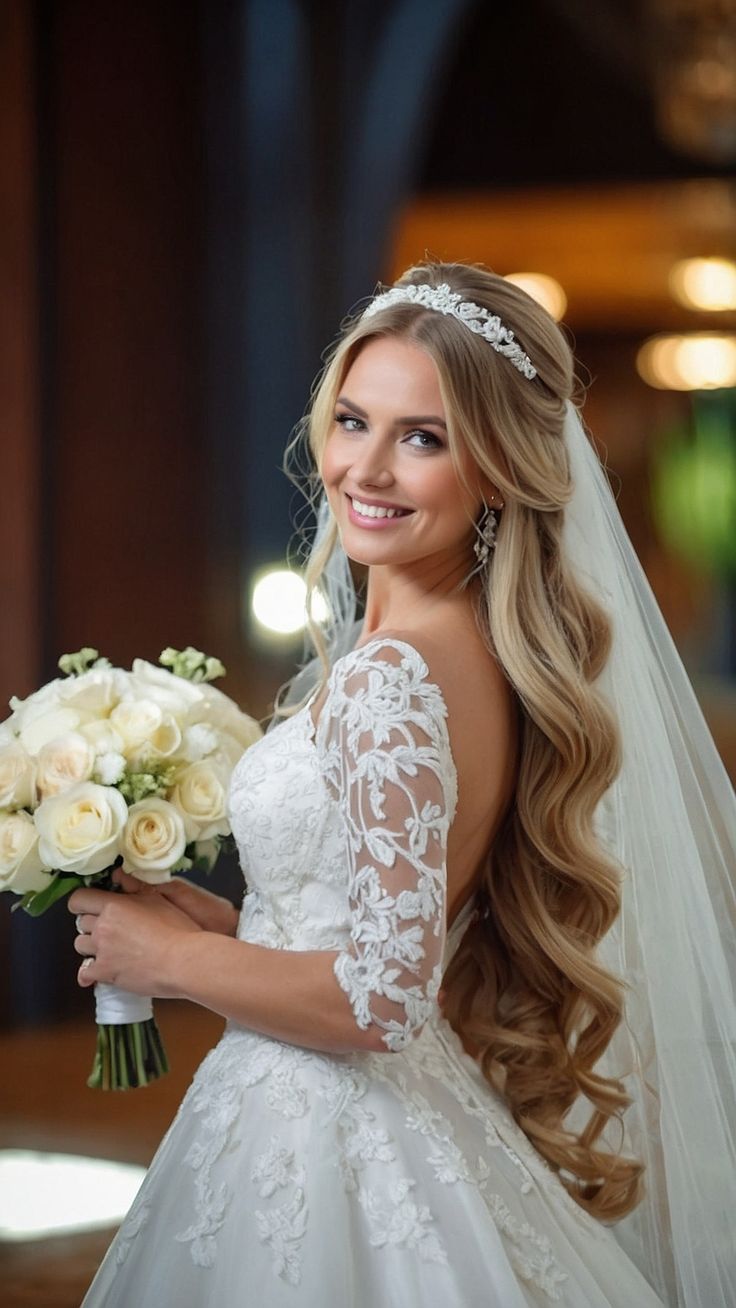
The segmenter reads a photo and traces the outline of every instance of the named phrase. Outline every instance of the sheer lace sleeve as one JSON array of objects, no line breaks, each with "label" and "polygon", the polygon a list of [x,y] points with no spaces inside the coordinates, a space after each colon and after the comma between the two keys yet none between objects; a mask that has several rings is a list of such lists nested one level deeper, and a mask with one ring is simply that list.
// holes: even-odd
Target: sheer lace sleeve
[{"label": "sheer lace sleeve", "polygon": [[431,1013],[440,986],[446,926],[446,857],[448,832],[457,804],[457,781],[446,724],[447,709],[439,687],[427,680],[428,668],[416,649],[402,641],[381,637],[346,656],[332,671],[331,689],[320,716],[319,735],[326,783],[340,807],[346,825],[352,922],[350,945],[337,956],[334,966],[336,978],[350,1000],[358,1027],[366,1031],[372,1024],[382,1030],[381,1040],[392,1052],[406,1046]]}]

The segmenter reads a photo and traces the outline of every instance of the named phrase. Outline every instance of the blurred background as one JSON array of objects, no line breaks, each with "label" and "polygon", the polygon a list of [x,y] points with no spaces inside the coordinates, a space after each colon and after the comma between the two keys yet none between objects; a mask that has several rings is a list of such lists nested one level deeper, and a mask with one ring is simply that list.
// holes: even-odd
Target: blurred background
[{"label": "blurred background", "polygon": [[[272,630],[267,585],[256,616],[254,586],[285,566],[299,498],[281,471],[283,449],[342,316],[420,257],[475,260],[522,282],[568,326],[589,392],[584,414],[608,463],[621,511],[695,687],[729,773],[736,769],[736,0],[528,0],[521,6],[482,0],[76,0],[3,0],[0,10],[0,496],[0,703],[55,676],[58,655],[92,644],[118,665],[189,644],[221,657],[229,671],[222,687],[259,719],[302,653],[301,633]],[[77,989],[72,920],[61,905],[36,922],[9,912],[13,895],[0,896],[0,1040],[15,1069],[4,1091],[3,1142],[44,1144],[94,1126],[98,1150],[147,1162],[199,1055],[217,1036],[217,1022],[167,1005],[179,1069],[169,1080],[112,1103],[83,1086],[92,1035],[91,995]],[[75,1106],[60,1120],[57,1097],[66,1082]],[[66,1303],[57,1266],[55,1296],[33,1302]],[[233,867],[222,871],[222,886],[238,889]]]}]

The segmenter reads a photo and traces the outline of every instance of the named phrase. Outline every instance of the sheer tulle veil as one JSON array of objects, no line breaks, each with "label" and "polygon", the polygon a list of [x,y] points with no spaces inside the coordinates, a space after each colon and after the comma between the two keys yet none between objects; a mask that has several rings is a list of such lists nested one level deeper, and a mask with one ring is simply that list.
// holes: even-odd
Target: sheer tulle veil
[{"label": "sheer tulle veil", "polygon": [[[732,1308],[736,1301],[734,1222],[736,1212],[736,1008],[732,978],[736,938],[736,798],[684,667],[622,521],[606,475],[575,406],[568,401],[564,428],[574,489],[566,508],[562,544],[581,583],[605,604],[615,626],[611,654],[597,684],[620,720],[624,752],[622,769],[596,810],[596,829],[607,850],[624,869],[621,913],[599,948],[601,960],[628,983],[625,1015],[599,1067],[622,1080],[633,1100],[624,1117],[625,1139],[611,1129],[607,1143],[643,1158],[647,1165],[645,1198],[630,1215],[612,1227],[618,1240],[666,1302],[678,1308]],[[358,633],[355,590],[348,561],[338,539],[321,584],[332,617],[324,632],[332,662],[353,647]],[[285,704],[301,699],[315,679],[317,664],[313,659],[291,682]],[[329,526],[330,512],[323,496],[318,509],[313,549],[317,549]],[[569,1124],[588,1118],[581,1102],[573,1107]]]}]

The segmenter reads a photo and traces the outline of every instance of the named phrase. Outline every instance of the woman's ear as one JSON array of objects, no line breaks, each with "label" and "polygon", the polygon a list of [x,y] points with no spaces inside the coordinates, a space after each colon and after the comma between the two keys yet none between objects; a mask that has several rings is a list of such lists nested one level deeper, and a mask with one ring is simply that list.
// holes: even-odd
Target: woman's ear
[{"label": "woman's ear", "polygon": [[504,500],[503,494],[500,490],[485,474],[479,473],[476,483],[478,496],[490,507],[495,509],[499,509],[503,508]]}]

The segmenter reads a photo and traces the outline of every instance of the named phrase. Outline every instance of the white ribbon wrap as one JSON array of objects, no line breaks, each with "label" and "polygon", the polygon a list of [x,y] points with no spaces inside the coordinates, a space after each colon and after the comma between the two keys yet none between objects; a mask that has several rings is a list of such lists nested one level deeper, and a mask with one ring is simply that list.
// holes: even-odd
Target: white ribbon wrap
[{"label": "white ribbon wrap", "polygon": [[96,1021],[98,1025],[124,1025],[147,1021],[153,1017],[153,1007],[151,998],[124,991],[113,985],[98,982],[94,988],[96,1004]]}]

